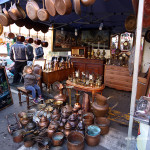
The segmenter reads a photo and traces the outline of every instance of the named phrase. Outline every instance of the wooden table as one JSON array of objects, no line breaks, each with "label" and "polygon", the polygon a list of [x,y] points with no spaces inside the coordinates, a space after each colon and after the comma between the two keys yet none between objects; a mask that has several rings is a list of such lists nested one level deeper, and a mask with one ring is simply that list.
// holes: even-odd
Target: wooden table
[{"label": "wooden table", "polygon": [[68,69],[63,69],[50,72],[43,71],[42,76],[42,82],[46,84],[48,89],[49,92],[50,90],[50,85],[57,81],[60,81],[67,80],[69,75],[70,75],[76,70],[73,68],[66,68]]},{"label": "wooden table", "polygon": [[66,83],[67,85],[72,86],[73,86],[74,89],[78,91],[91,92],[92,94],[92,102],[94,102],[94,98],[95,94],[96,93],[100,92],[102,96],[102,92],[105,87],[104,83],[101,87],[89,87],[81,85],[71,82],[72,81],[67,80]]}]

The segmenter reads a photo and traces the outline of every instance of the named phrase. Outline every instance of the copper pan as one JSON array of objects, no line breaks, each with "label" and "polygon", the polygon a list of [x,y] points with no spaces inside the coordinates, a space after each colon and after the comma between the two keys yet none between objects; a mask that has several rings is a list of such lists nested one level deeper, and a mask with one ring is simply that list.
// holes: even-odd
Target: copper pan
[{"label": "copper pan", "polygon": [[0,23],[0,36],[3,32],[3,27]]},{"label": "copper pan", "polygon": [[85,6],[89,6],[94,4],[96,0],[81,0],[81,3]]},{"label": "copper pan", "polygon": [[45,41],[45,33],[44,35],[44,41],[41,42],[42,47],[48,47],[48,42]]},{"label": "copper pan", "polygon": [[8,11],[9,14],[12,19],[16,21],[16,20],[20,19],[24,19],[26,16],[25,12],[21,6],[19,4],[19,0],[18,1],[18,3],[14,3],[10,8]]},{"label": "copper pan", "polygon": [[74,8],[74,9],[76,13],[76,14],[80,15],[81,13],[81,11],[80,0],[73,0]]},{"label": "copper pan", "polygon": [[15,20],[15,24],[19,27],[23,27],[25,24],[25,20],[24,19],[20,19],[16,21]]},{"label": "copper pan", "polygon": [[59,15],[66,15],[71,13],[72,9],[72,5],[71,0],[55,0],[55,5],[56,11],[57,11]]},{"label": "copper pan", "polygon": [[11,27],[9,25],[9,29],[8,38],[13,39],[14,39],[15,35],[11,32]]},{"label": "copper pan", "polygon": [[34,41],[34,42],[36,45],[40,45],[41,44],[41,40],[39,39],[38,38],[38,31],[37,33],[37,37]]},{"label": "copper pan", "polygon": [[32,20],[26,19],[25,23],[25,27],[28,29],[32,29],[33,27],[33,22],[31,21]]},{"label": "copper pan", "polygon": [[42,24],[38,23],[33,23],[33,29],[36,31],[40,31],[41,30],[41,26],[40,25]]},{"label": "copper pan", "polygon": [[47,33],[49,29],[49,26],[45,25],[41,25],[41,30],[43,33]]},{"label": "copper pan", "polygon": [[9,21],[9,24],[13,24],[14,22],[14,21],[10,16],[7,10],[6,9],[6,5],[5,3],[5,8],[3,8],[3,13],[5,14]]},{"label": "copper pan", "polygon": [[44,8],[44,0],[42,0],[43,2],[43,8],[38,10],[37,13],[38,19],[42,21],[48,21],[49,19],[49,15],[48,11]]},{"label": "copper pan", "polygon": [[57,13],[56,9],[54,3],[55,5],[55,0],[45,0],[45,5],[47,10],[51,16],[55,16]]},{"label": "copper pan", "polygon": [[2,14],[2,9],[0,5],[0,24],[3,26],[8,26],[9,25],[9,21],[7,17],[3,12]]},{"label": "copper pan", "polygon": [[37,12],[39,9],[39,7],[37,3],[33,0],[29,0],[26,5],[26,10],[27,14],[30,19],[35,21],[38,20]]},{"label": "copper pan", "polygon": [[25,41],[28,43],[31,43],[29,44],[33,43],[33,38],[30,37],[30,29],[29,31],[29,35],[26,39]]}]

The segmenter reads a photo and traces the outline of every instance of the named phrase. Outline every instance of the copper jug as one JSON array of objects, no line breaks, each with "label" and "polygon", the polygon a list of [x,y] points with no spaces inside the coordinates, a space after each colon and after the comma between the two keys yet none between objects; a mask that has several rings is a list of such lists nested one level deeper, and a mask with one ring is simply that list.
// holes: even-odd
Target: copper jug
[{"label": "copper jug", "polygon": [[75,114],[72,114],[69,118],[69,122],[71,125],[72,129],[76,129],[75,128],[78,122],[77,118]]},{"label": "copper jug", "polygon": [[63,90],[61,88],[59,93],[59,95],[58,93],[55,97],[54,95],[54,98],[56,101],[61,101],[66,102],[66,95],[63,94]]},{"label": "copper jug", "polygon": [[89,95],[86,93],[84,93],[83,97],[82,108],[84,112],[90,112],[90,102]]},{"label": "copper jug", "polygon": [[54,127],[49,126],[47,130],[47,134],[49,138],[53,138],[52,137],[56,130]]},{"label": "copper jug", "polygon": [[67,102],[66,105],[61,109],[66,109],[66,110],[70,115],[72,112],[72,108],[73,110],[72,106],[70,106]]},{"label": "copper jug", "polygon": [[95,116],[98,117],[103,117],[107,115],[105,114],[107,114],[109,109],[109,105],[107,103],[107,98],[106,98],[102,96],[99,95],[101,94],[96,94],[96,102],[93,102],[92,105],[92,110]]},{"label": "copper jug", "polygon": [[39,125],[40,128],[43,128],[48,127],[49,123],[49,120],[47,119],[48,118],[43,115],[40,120]]}]

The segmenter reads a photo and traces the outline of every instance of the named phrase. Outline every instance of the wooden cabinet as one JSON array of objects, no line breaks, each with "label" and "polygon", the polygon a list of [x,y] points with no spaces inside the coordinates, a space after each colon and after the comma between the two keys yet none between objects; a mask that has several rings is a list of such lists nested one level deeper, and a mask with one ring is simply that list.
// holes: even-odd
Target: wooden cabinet
[{"label": "wooden cabinet", "polygon": [[132,76],[129,75],[129,72],[127,67],[116,66],[112,65],[105,65],[104,81],[105,86],[106,86],[117,89],[118,90],[131,91],[132,89]]},{"label": "wooden cabinet", "polygon": [[88,71],[90,73],[94,73],[96,75],[104,75],[104,66],[105,60],[94,59],[80,58],[71,58],[71,62],[73,62],[75,70],[79,70],[80,72],[84,72]]}]

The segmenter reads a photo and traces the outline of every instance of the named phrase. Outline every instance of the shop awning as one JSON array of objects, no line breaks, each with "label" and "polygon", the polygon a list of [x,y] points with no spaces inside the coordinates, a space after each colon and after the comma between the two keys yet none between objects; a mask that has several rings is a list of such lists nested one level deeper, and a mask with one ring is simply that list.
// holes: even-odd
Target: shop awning
[{"label": "shop awning", "polygon": [[0,0],[0,4],[6,3],[7,2],[11,0]]}]

